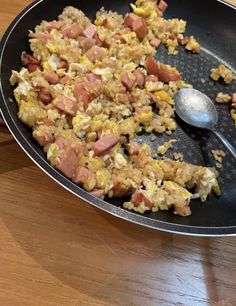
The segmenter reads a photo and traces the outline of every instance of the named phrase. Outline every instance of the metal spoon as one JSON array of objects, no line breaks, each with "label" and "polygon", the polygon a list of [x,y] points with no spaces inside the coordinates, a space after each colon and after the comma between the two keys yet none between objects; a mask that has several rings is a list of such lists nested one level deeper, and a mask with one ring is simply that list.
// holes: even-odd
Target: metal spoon
[{"label": "metal spoon", "polygon": [[218,119],[218,114],[215,106],[211,99],[207,96],[201,92],[195,89],[186,88],[178,91],[174,98],[175,102],[175,110],[178,115],[182,120],[191,125],[200,128],[206,129],[214,133],[224,145],[227,149],[233,156],[236,160],[236,149],[215,127],[217,123]]}]

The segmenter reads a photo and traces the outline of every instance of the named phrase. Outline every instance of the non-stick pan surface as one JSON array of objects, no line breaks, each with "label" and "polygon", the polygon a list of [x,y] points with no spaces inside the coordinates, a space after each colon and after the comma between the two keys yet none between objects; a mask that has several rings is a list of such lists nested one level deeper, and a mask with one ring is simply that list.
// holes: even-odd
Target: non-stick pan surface
[{"label": "non-stick pan surface", "polygon": [[[27,34],[29,29],[33,29],[42,19],[51,20],[56,18],[65,6],[71,5],[80,8],[88,17],[93,18],[96,12],[101,6],[124,14],[130,10],[128,0],[99,0],[95,1],[83,0],[63,0],[51,1],[41,0],[33,3],[20,14],[13,22],[2,39],[0,50],[0,70],[2,98],[0,102],[2,114],[8,127],[20,145],[36,164],[61,185],[79,197],[99,208],[124,219],[146,226],[166,231],[194,235],[225,235],[236,234],[236,161],[227,153],[219,179],[222,189],[222,194],[220,198],[211,195],[206,203],[202,204],[197,199],[191,202],[192,216],[185,218],[176,216],[170,212],[147,213],[142,215],[127,211],[122,208],[122,204],[125,199],[107,199],[103,201],[95,198],[74,184],[49,165],[42,150],[31,137],[31,130],[19,121],[17,117],[17,107],[14,101],[12,88],[9,83],[12,68],[18,70],[21,66],[20,55],[23,50],[28,50]],[[209,79],[210,69],[217,66],[222,62],[236,71],[236,10],[232,7],[216,0],[168,0],[169,6],[166,15],[167,19],[174,17],[186,19],[188,23],[187,34],[194,34],[203,47],[200,55],[187,54],[182,48],[178,56],[168,56],[164,47],[159,49],[156,56],[161,61],[176,66],[182,73],[185,80],[208,95],[212,98],[220,91],[232,93],[236,91],[235,81],[230,87],[220,83],[215,83]],[[212,149],[223,149],[217,139],[205,132],[195,130],[185,125],[177,117],[178,127],[173,136],[179,140],[175,150],[183,153],[186,161],[199,165],[213,166],[214,163],[210,153]],[[218,129],[236,145],[236,129],[230,116],[228,107],[224,105],[218,105],[220,117]],[[142,142],[148,142],[154,148],[166,140],[166,136],[156,135],[156,142],[150,142],[150,135],[138,135]]]}]

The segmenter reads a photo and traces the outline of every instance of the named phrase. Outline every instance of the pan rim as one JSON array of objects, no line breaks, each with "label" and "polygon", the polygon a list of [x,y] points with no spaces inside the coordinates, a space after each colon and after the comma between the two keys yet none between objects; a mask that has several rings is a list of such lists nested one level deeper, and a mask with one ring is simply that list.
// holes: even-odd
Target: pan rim
[{"label": "pan rim", "polygon": [[236,5],[231,4],[227,2],[224,0],[216,0],[219,2],[227,6],[228,6],[233,9],[236,10]]},{"label": "pan rim", "polygon": [[[11,116],[7,107],[6,98],[4,95],[1,82],[0,85],[1,99],[2,97],[0,112],[8,128],[15,139],[22,149],[39,168],[60,185],[68,191],[81,199],[87,204],[87,203],[103,211],[127,221],[153,229],[171,233],[192,236],[213,237],[232,236],[236,236],[236,226],[212,227],[194,226],[184,225],[162,221],[156,219],[148,218],[144,215],[140,215],[124,209],[124,208],[115,206],[108,202],[94,197],[81,188],[77,186],[72,182],[66,178],[55,169],[35,151],[32,145],[26,139],[22,133],[20,132]],[[21,19],[31,10],[36,6],[46,0],[36,0],[25,8],[20,14],[18,14],[8,27],[3,36],[0,43],[0,71],[2,66],[2,57],[9,37]],[[224,1],[218,0],[218,2],[227,5]],[[236,7],[231,7],[236,11]]]}]

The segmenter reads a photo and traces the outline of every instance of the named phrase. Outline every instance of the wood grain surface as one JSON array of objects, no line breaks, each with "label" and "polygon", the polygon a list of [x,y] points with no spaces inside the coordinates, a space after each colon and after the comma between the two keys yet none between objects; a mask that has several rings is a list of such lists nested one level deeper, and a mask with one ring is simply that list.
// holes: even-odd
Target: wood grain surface
[{"label": "wood grain surface", "polygon": [[[123,306],[140,305],[236,305],[236,238],[192,238],[162,233],[134,225],[104,213],[88,205],[60,187],[38,168],[31,161],[15,142],[11,136],[0,132],[0,305],[86,305],[103,306],[119,305]],[[24,0],[0,0],[0,36],[11,21],[30,1]],[[236,0],[231,1],[236,5]]]}]

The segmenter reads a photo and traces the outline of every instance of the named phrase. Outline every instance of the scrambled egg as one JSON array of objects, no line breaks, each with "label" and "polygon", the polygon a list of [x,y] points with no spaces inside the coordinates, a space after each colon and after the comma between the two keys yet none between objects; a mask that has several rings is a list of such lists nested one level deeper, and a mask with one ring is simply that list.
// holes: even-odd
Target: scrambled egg
[{"label": "scrambled egg", "polygon": [[100,188],[104,190],[106,194],[112,187],[111,178],[111,176],[110,172],[106,169],[101,169],[96,172],[97,184],[98,188]]},{"label": "scrambled egg", "polygon": [[18,115],[21,121],[30,126],[31,127],[33,127],[36,123],[38,121],[44,118],[46,118],[47,114],[45,110],[43,109],[37,104],[33,102],[27,102],[23,100],[21,100],[21,104],[19,106],[19,110]]},{"label": "scrambled egg", "polygon": [[75,134],[79,137],[83,137],[84,133],[90,128],[91,121],[91,117],[89,116],[85,113],[79,113],[81,114],[77,114],[74,118],[73,116],[72,122],[73,130]]},{"label": "scrambled egg", "polygon": [[151,15],[153,12],[153,7],[150,5],[146,5],[142,7],[138,7],[133,4],[130,4],[131,7],[134,13],[138,15],[143,17],[147,17]]}]

